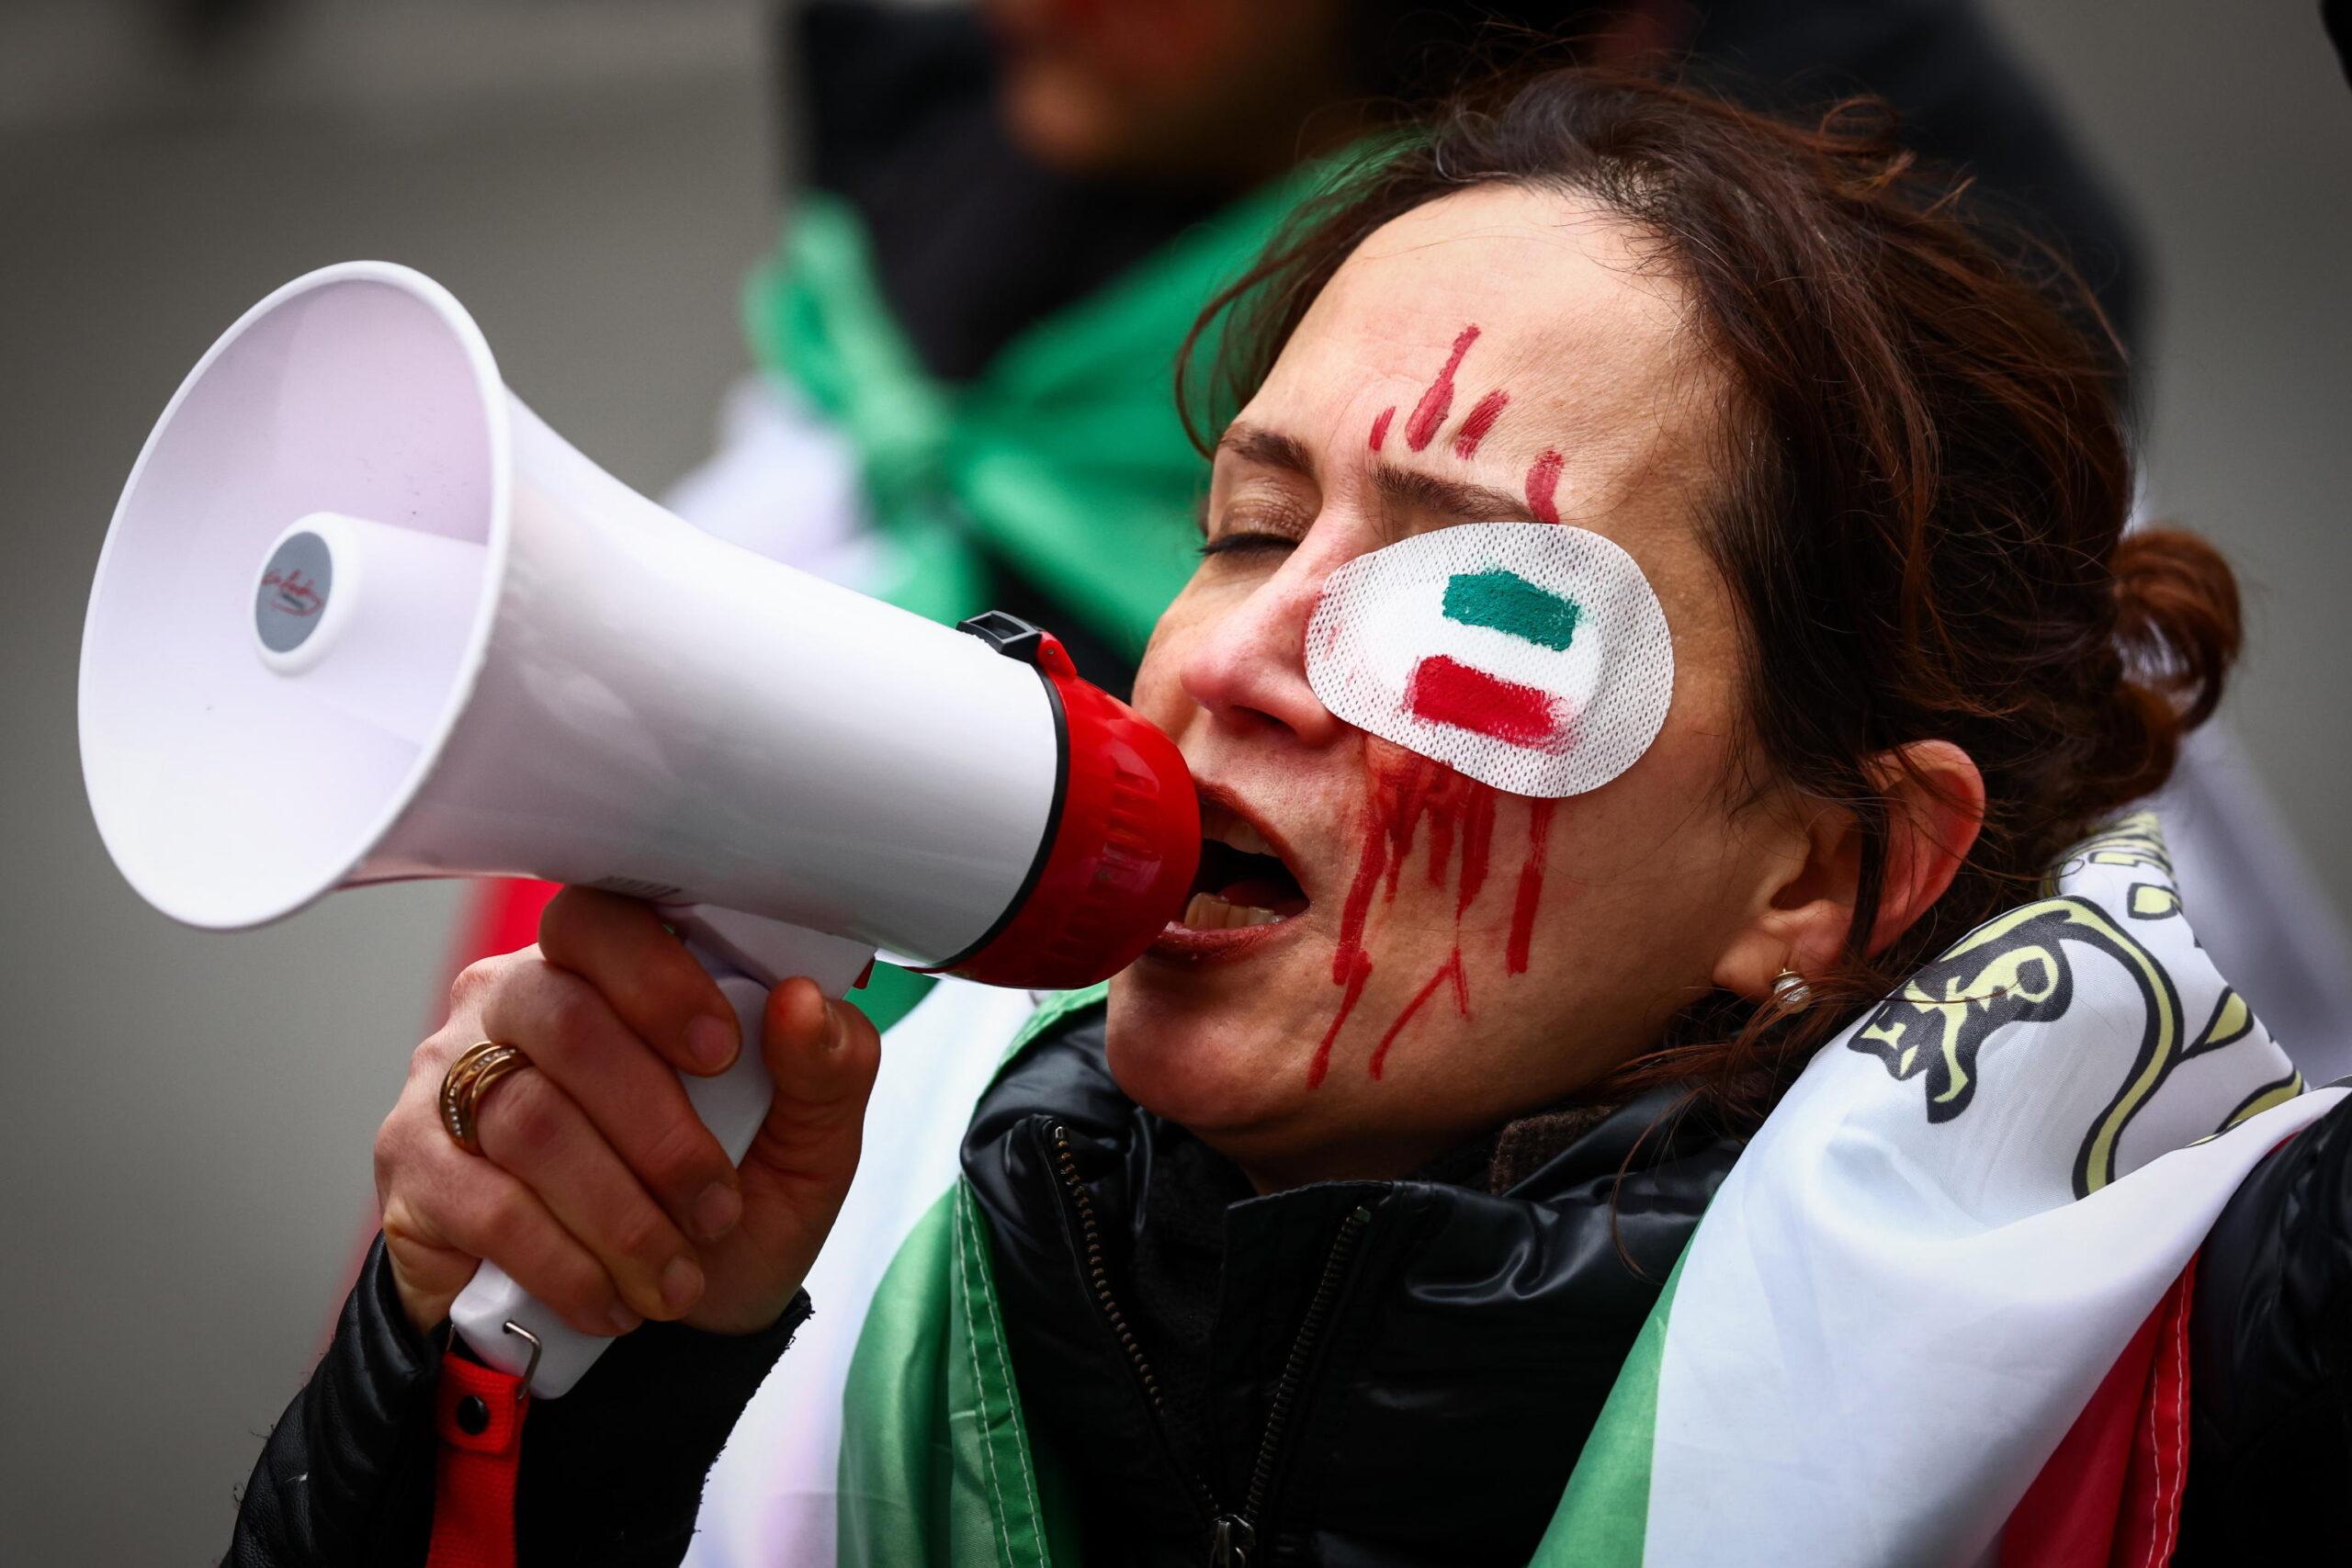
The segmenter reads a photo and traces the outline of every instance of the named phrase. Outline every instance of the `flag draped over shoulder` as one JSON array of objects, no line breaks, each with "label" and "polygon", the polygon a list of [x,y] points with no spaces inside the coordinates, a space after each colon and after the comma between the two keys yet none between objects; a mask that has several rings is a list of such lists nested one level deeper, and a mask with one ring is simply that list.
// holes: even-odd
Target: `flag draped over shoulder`
[{"label": "flag draped over shoulder", "polygon": [[[2186,1292],[2197,1247],[2248,1168],[2346,1092],[2311,1091],[2189,931],[2153,818],[2138,817],[2077,847],[2041,896],[1973,931],[1823,1050],[1772,1113],[1720,1189],[1629,1358],[1534,1561],[1541,1565],[1902,1564],[2051,1568],[2164,1562],[2176,1524],[2187,1455]],[[1046,1000],[950,981],[888,1036],[857,1183],[808,1283],[818,1312],[753,1402],[713,1473],[689,1564],[1039,1565],[1076,1562],[1067,1490],[1028,1442],[996,1303],[987,1228],[959,1175],[956,1153],[974,1102],[1011,1054],[1102,989]]]},{"label": "flag draped over shoulder", "polygon": [[2249,1168],[2345,1091],[2306,1093],[2290,1061],[2195,942],[2154,818],[2140,815],[2092,839],[2067,856],[2047,894],[1975,930],[1821,1051],[1734,1168],[1677,1267],[1589,1445],[1537,1561],[1544,1564],[2060,1564],[2164,1562],[2177,1521],[2186,1455],[2186,1278],[2199,1243]]}]

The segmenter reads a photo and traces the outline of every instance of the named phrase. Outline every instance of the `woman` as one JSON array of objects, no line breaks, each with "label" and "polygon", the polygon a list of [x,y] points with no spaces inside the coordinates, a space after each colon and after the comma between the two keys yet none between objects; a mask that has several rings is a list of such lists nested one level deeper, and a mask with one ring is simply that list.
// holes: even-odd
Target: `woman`
[{"label": "woman", "polygon": [[[2103,1506],[2099,1553],[2181,1527],[2180,1434],[2144,1418],[2181,1405],[2173,1356],[2198,1358],[2187,1524],[2236,1542],[2276,1523],[2232,1467],[2336,1400],[2343,1328],[2315,1329],[2342,1269],[2346,1115],[2335,1112],[2265,1161],[2216,1232],[2191,1316],[2188,1257],[2246,1169],[2330,1097],[2159,1160],[2292,1094],[2282,1055],[2197,955],[2149,832],[2112,831],[2080,852],[2052,897],[2040,882],[2066,849],[2166,776],[2182,732],[2211,712],[2238,634],[2228,569],[2187,535],[2120,532],[2132,485],[2096,351],[1862,129],[1795,131],[1666,87],[1563,72],[1451,121],[1329,194],[1237,289],[1200,565],[1151,640],[1136,701],[1179,740],[1201,784],[1209,849],[1187,918],[1108,989],[1049,1005],[997,1071],[1009,1026],[976,1024],[937,1052],[896,1031],[870,1117],[878,1043],[856,1010],[789,982],[770,999],[764,1040],[779,1097],[740,1173],[692,1123],[668,1067],[709,1072],[740,1048],[711,986],[642,906],[574,891],[550,906],[537,947],[469,970],[377,1146],[386,1227],[324,1364],[273,1438],[242,1507],[237,1562],[413,1561],[512,1497],[524,1561],[674,1562],[718,1448],[736,1432],[700,1551],[712,1561],[970,1561],[1449,1562],[1686,1560],[1710,1529],[1779,1561],[2030,1561],[2056,1505]],[[435,1347],[450,1301],[485,1257],[588,1332],[632,1331],[481,1480],[512,1425],[462,1403],[491,1382]],[[1660,1415],[1659,1392],[1724,1348],[1678,1332],[1740,1303],[1776,1330],[1749,1392],[1702,1377],[1744,1444],[1678,1472],[1711,1434]],[[531,1058],[480,1106],[481,1156],[444,1134],[436,1098],[451,1059],[486,1037]],[[829,1323],[799,1287],[878,1236],[888,1255]],[[1925,1342],[2011,1347],[1927,1388],[1883,1348]],[[1898,1487],[1815,1492],[1824,1453],[1860,1469],[1896,1454]],[[956,1186],[923,1183],[948,1157],[909,1117],[965,1127]],[[1720,1504],[1779,1475],[1787,1506],[1762,1517]],[[2039,1273],[2001,1279],[2021,1236]],[[1877,1337],[1828,1332],[1878,1312]]]},{"label": "woman", "polygon": [[[2131,232],[2054,113],[1970,0],[1887,9],[1839,0],[1510,5],[1370,0],[1263,6],[1226,0],[1132,0],[1116,6],[1035,0],[917,8],[865,0],[816,0],[778,13],[793,188],[784,236],[745,290],[750,344],[761,369],[730,395],[720,450],[664,501],[704,529],[950,624],[991,607],[1053,627],[1088,679],[1124,694],[1154,623],[1191,572],[1198,463],[1159,377],[1204,297],[1242,269],[1346,144],[1412,105],[1435,103],[1536,28],[1562,39],[1562,59],[1614,65],[1679,57],[1733,100],[1785,84],[1847,79],[1898,107],[1910,146],[1970,174],[1986,201],[2011,207],[2082,266],[2127,344],[2141,298]],[[531,943],[552,886],[504,881],[483,886],[458,936],[451,966]],[[2285,934],[2233,923],[2225,935],[2292,975],[2325,918],[2300,911]],[[860,1002],[887,1029],[928,989],[923,977],[883,964]],[[2275,1011],[2307,987],[2265,986]]]}]

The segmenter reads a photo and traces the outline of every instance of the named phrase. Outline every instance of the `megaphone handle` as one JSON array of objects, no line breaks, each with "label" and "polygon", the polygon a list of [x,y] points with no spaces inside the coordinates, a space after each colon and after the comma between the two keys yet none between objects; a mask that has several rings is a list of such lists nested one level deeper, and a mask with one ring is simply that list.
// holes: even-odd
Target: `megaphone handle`
[{"label": "megaphone handle", "polygon": [[[875,956],[873,948],[844,939],[729,910],[695,906],[664,908],[663,914],[716,981],[738,1017],[744,1046],[732,1068],[712,1078],[680,1075],[690,1102],[732,1161],[741,1161],[768,1111],[774,1087],[758,1045],[765,996],[774,983],[793,976],[808,976],[830,997],[844,996]],[[497,1265],[485,1261],[451,1307],[452,1323],[481,1360],[514,1375],[527,1377],[534,1396],[552,1399],[568,1392],[612,1340],[581,1333],[527,1294]]]}]

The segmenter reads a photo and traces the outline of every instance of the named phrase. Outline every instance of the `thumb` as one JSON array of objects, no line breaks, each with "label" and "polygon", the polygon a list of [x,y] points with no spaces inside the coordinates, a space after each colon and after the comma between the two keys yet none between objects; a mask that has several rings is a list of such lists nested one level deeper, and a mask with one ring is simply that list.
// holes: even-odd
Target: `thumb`
[{"label": "thumb", "polygon": [[860,1151],[865,1111],[878,1066],[879,1041],[872,1022],[851,1003],[826,999],[812,980],[794,977],[776,987],[766,999],[760,1048],[775,1086],[769,1111],[742,1163],[747,1205],[754,1200],[753,1184],[820,1231],[830,1224],[854,1172]]}]

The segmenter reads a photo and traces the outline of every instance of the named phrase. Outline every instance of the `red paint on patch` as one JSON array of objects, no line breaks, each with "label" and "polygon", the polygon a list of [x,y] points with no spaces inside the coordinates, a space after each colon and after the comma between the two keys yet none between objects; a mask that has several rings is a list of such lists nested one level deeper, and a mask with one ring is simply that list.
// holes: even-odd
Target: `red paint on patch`
[{"label": "red paint on patch", "polygon": [[1396,410],[1393,405],[1385,409],[1376,417],[1371,428],[1369,439],[1369,449],[1376,453],[1382,450],[1387,432]]},{"label": "red paint on patch", "polygon": [[1556,801],[1552,799],[1531,799],[1529,824],[1530,842],[1519,882],[1506,952],[1506,975],[1526,973],[1529,964],[1533,919],[1541,901],[1549,830]]},{"label": "red paint on patch", "polygon": [[1405,695],[1405,709],[1416,716],[1531,749],[1557,750],[1564,744],[1564,729],[1557,700],[1539,689],[1499,678],[1443,655],[1431,655],[1414,666]]},{"label": "red paint on patch", "polygon": [[1452,979],[1457,1010],[1461,1017],[1468,1017],[1468,1004],[1462,953],[1458,944],[1452,951],[1448,959],[1403,1009],[1379,1041],[1367,1065],[1368,1076],[1376,1080],[1382,1077],[1385,1057],[1392,1044],[1416,1013],[1430,998],[1441,984]]},{"label": "red paint on patch", "polygon": [[1546,448],[1530,468],[1525,481],[1525,495],[1531,513],[1538,522],[1555,524],[1560,521],[1555,503],[1555,491],[1564,461],[1560,453]]},{"label": "red paint on patch", "polygon": [[1465,419],[1456,437],[1453,450],[1456,457],[1465,461],[1473,458],[1479,445],[1491,430],[1509,401],[1509,395],[1505,390],[1498,389],[1488,393],[1476,403]]},{"label": "red paint on patch", "polygon": [[1454,388],[1454,376],[1468,350],[1481,333],[1478,325],[1468,324],[1456,338],[1444,367],[1421,397],[1408,419],[1405,432],[1408,446],[1415,452],[1426,449],[1450,412]]}]

